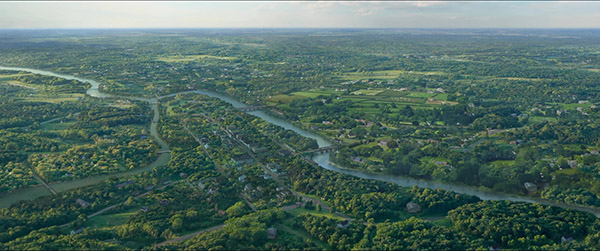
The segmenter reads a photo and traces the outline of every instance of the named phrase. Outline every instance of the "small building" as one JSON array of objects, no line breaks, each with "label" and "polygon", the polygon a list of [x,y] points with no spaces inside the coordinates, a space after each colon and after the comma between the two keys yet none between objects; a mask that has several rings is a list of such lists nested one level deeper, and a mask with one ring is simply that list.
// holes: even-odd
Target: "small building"
[{"label": "small building", "polygon": [[357,137],[358,136],[354,133],[349,133],[348,136],[348,138],[352,139]]},{"label": "small building", "polygon": [[571,168],[575,168],[579,165],[578,164],[575,160],[570,160],[569,159],[568,164]]},{"label": "small building", "polygon": [[187,178],[188,176],[188,174],[184,172],[182,172],[178,175],[182,178]]},{"label": "small building", "polygon": [[145,213],[145,212],[149,211],[149,207],[142,207],[140,210],[140,211]]},{"label": "small building", "polygon": [[251,151],[254,153],[258,153],[266,151],[267,149],[266,147],[262,146],[259,144],[255,143],[251,143],[250,146]]},{"label": "small building", "polygon": [[361,164],[366,162],[365,161],[365,160],[360,157],[359,157],[354,156],[350,157],[350,159],[352,162],[361,163]]},{"label": "small building", "polygon": [[408,213],[416,213],[420,212],[421,208],[422,207],[418,204],[413,202],[410,202],[406,204],[406,208]]},{"label": "small building", "polygon": [[440,166],[446,166],[449,164],[445,161],[435,161],[435,165]]},{"label": "small building", "polygon": [[83,232],[84,228],[82,227],[80,228],[75,229],[71,231],[70,230],[70,235],[73,235],[78,234]]},{"label": "small building", "polygon": [[241,154],[243,155],[234,156],[234,157],[230,159],[238,165],[241,165],[248,164],[253,162],[253,159],[247,154]]},{"label": "small building", "polygon": [[278,163],[272,162],[274,163],[269,163],[266,165],[269,170],[274,173],[278,173],[281,168],[282,170],[282,168]]},{"label": "small building", "polygon": [[568,235],[562,236],[561,239],[561,243],[564,243],[569,242],[574,240],[573,236],[569,234]]},{"label": "small building", "polygon": [[245,181],[247,177],[246,175],[242,175],[238,177],[238,181],[242,182],[246,182]]},{"label": "small building", "polygon": [[169,203],[169,201],[164,199],[161,200],[157,203],[161,206],[167,206]]},{"label": "small building", "polygon": [[337,224],[337,228],[347,228],[350,224],[350,220],[347,219]]},{"label": "small building", "polygon": [[533,184],[535,183],[526,182],[523,184],[526,189],[531,193],[533,193],[537,191],[537,185]]},{"label": "small building", "polygon": [[116,185],[117,188],[122,188],[130,184],[132,184],[135,182],[131,180],[132,181],[127,181]]},{"label": "small building", "polygon": [[76,203],[80,205],[83,208],[85,208],[89,206],[90,204],[91,203],[87,202],[82,199],[78,198],[76,201]]},{"label": "small building", "polygon": [[223,210],[218,210],[217,213],[221,216],[225,216],[226,214],[227,213]]},{"label": "small building", "polygon": [[276,239],[277,235],[277,231],[278,232],[276,228],[272,227],[266,230],[267,234],[267,239]]},{"label": "small building", "polygon": [[391,141],[389,140],[380,140],[378,144],[379,146],[383,146],[387,147],[387,144]]},{"label": "small building", "polygon": [[292,155],[290,151],[283,149],[281,150],[280,151],[279,149],[278,154],[283,157],[288,157]]}]

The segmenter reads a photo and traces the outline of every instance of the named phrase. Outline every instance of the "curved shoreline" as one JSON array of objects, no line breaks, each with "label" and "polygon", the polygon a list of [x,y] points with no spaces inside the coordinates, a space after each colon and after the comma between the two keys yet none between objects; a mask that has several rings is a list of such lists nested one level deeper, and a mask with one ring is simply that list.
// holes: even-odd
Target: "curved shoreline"
[{"label": "curved shoreline", "polygon": [[[596,217],[600,217],[600,209],[582,205],[575,205],[562,202],[556,202],[538,198],[531,198],[486,191],[481,190],[477,188],[435,181],[421,180],[408,177],[384,175],[380,174],[361,171],[352,169],[342,168],[329,161],[329,153],[324,153],[313,156],[311,160],[323,168],[332,171],[354,176],[360,178],[376,180],[393,183],[405,187],[417,186],[422,188],[439,189],[450,191],[457,193],[475,196],[483,200],[505,200],[539,204],[553,206],[587,212],[594,214]],[[200,94],[219,99],[230,104],[236,108],[241,108],[249,106],[227,95],[211,91],[192,90],[174,93],[154,98],[127,97],[108,94],[103,93],[98,90],[100,83],[95,81],[46,71],[26,68],[12,67],[4,67],[0,66],[0,70],[17,70],[52,76],[61,77],[68,79],[74,79],[92,84],[86,93],[88,95],[101,98],[111,97],[126,98],[149,102],[154,112],[154,117],[151,126],[151,132],[161,147],[161,150],[168,150],[168,146],[158,136],[156,129],[156,124],[159,118],[158,103],[161,98],[173,97],[179,94],[190,93]],[[313,132],[308,131],[301,128],[284,119],[273,116],[262,110],[248,111],[247,113],[259,117],[272,124],[280,126],[286,129],[291,130],[305,137],[315,139],[320,147],[324,147],[333,145],[326,138]],[[109,176],[121,175],[125,175],[131,172],[139,173],[151,169],[155,163],[159,161],[165,154],[168,155],[167,164],[170,157],[170,153],[164,153],[159,155],[158,159],[147,167],[140,168],[125,172],[112,174]],[[84,178],[87,179],[92,179],[99,176]],[[73,182],[80,182],[84,179],[72,181]],[[0,197],[1,201],[5,197]],[[56,191],[65,191],[60,189]]]},{"label": "curved shoreline", "polygon": [[[168,146],[159,136],[157,130],[157,124],[160,118],[160,112],[158,108],[159,103],[157,98],[130,97],[113,95],[100,92],[99,89],[100,83],[96,81],[64,74],[60,74],[48,71],[35,69],[16,67],[8,67],[0,66],[0,70],[21,71],[62,78],[69,80],[76,80],[91,84],[91,87],[86,91],[86,95],[98,98],[124,98],[147,102],[150,104],[151,109],[154,113],[150,126],[150,134],[156,141],[160,148],[158,151],[163,151],[170,150]],[[49,183],[57,192],[61,192],[72,189],[99,183],[111,177],[122,177],[128,175],[132,175],[151,170],[157,166],[166,165],[170,160],[170,152],[163,152],[158,154],[157,158],[149,164],[145,166],[121,172],[97,175],[79,179],[60,181]],[[8,207],[13,203],[22,200],[32,200],[39,197],[45,196],[51,194],[43,186],[39,185],[29,187],[21,188],[0,195],[0,208]]]}]

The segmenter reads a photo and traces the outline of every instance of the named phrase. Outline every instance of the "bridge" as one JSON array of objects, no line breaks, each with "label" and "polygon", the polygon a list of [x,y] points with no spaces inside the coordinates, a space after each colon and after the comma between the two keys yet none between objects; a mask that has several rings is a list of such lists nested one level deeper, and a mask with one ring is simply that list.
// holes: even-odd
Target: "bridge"
[{"label": "bridge", "polygon": [[260,106],[252,106],[244,107],[236,108],[240,111],[247,112],[254,111],[266,108],[268,106],[262,105]]},{"label": "bridge", "polygon": [[341,146],[339,145],[330,145],[332,146],[323,147],[316,149],[306,151],[302,152],[294,153],[294,155],[306,154],[313,153],[324,153],[329,152],[332,150],[336,149]]}]

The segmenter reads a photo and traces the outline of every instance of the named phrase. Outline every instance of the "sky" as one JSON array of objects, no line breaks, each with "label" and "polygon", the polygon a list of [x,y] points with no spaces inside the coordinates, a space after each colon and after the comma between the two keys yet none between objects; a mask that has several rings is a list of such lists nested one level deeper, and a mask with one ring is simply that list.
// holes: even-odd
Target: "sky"
[{"label": "sky", "polygon": [[378,1],[347,2],[319,1],[260,2],[256,1],[222,2],[159,2],[155,1],[109,2],[47,2],[0,2],[0,28],[22,28],[26,29],[47,28],[600,28],[600,2],[585,2],[565,1],[561,2],[541,1],[524,2],[512,1],[501,2],[445,1],[440,2],[428,1],[400,2]]}]

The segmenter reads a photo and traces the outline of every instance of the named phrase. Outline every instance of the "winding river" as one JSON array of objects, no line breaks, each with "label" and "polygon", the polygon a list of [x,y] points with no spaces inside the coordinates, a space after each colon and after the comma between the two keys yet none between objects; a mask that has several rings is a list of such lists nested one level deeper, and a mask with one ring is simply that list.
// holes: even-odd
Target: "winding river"
[{"label": "winding river", "polygon": [[[480,190],[476,188],[434,181],[422,180],[407,177],[391,176],[350,169],[339,168],[329,161],[329,153],[314,155],[313,161],[325,169],[361,178],[389,182],[405,187],[417,186],[422,188],[441,189],[463,194],[475,196],[483,200],[505,200],[532,203],[536,203],[581,211],[589,212],[600,218],[600,209],[576,205],[555,202],[537,198],[529,198]],[[73,79],[92,84],[86,93],[91,96],[100,98],[119,97],[142,101],[149,102],[154,112],[154,116],[151,126],[151,134],[157,141],[161,147],[161,151],[169,149],[165,142],[160,139],[156,130],[156,124],[159,119],[159,114],[157,102],[157,98],[129,97],[117,96],[100,92],[99,89],[100,83],[92,80],[30,68],[6,67],[0,66],[0,70],[9,70],[22,71],[68,79]],[[100,182],[112,176],[123,176],[147,171],[157,166],[167,164],[170,159],[170,153],[162,153],[157,160],[148,166],[117,174],[103,175],[77,180],[51,184],[58,192]],[[328,140],[321,136],[298,127],[285,120],[272,116],[262,110],[246,112],[261,118],[268,122],[293,131],[305,137],[315,139],[321,148],[332,145]],[[32,188],[21,189],[0,197],[0,208],[5,207],[18,200],[31,199],[48,194],[42,186],[30,187]],[[183,93],[195,93],[217,98],[230,104],[236,108],[248,107],[247,105],[227,95],[209,91],[186,91],[159,97],[158,99],[170,97]]]}]

